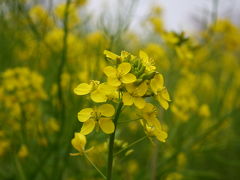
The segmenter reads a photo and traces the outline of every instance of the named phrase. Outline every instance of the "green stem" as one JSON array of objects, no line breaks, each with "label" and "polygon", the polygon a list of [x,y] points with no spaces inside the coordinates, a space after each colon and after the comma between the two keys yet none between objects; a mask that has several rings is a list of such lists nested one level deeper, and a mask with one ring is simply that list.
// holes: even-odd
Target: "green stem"
[{"label": "green stem", "polygon": [[114,120],[115,128],[114,132],[110,135],[109,144],[108,159],[107,177],[107,180],[112,180],[112,172],[113,158],[113,154],[114,144],[115,134],[117,127],[117,122],[121,111],[123,104],[121,100],[118,105],[118,106],[115,116]]},{"label": "green stem", "polygon": [[86,158],[90,163],[98,172],[105,180],[106,178],[106,177],[99,169],[90,159],[86,153],[84,153],[84,155]]},{"label": "green stem", "polygon": [[135,141],[122,149],[113,155],[115,156],[119,154],[129,148],[142,141],[146,139],[148,137],[146,136],[143,137]]}]

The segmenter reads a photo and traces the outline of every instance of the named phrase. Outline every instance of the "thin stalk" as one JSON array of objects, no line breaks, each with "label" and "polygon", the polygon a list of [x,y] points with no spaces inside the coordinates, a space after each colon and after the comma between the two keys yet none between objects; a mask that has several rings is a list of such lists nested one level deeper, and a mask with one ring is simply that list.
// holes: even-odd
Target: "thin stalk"
[{"label": "thin stalk", "polygon": [[135,141],[122,149],[114,154],[114,156],[116,156],[127,149],[134,146],[135,145],[140,142],[146,139],[148,137],[146,136],[143,137]]},{"label": "thin stalk", "polygon": [[[58,116],[59,120],[61,120],[60,130],[57,136],[58,140],[56,142],[56,147],[59,149],[61,145],[62,141],[63,136],[64,138],[65,132],[65,126],[66,114],[65,103],[62,86],[61,84],[62,80],[62,76],[67,59],[68,49],[68,45],[69,27],[68,28],[69,20],[69,10],[72,0],[66,0],[65,5],[64,14],[63,25],[63,29],[64,33],[63,38],[62,52],[59,66],[58,67],[57,77],[58,95],[59,106],[58,111]],[[52,175],[55,179],[59,179],[61,178],[64,171],[64,163],[60,163],[66,159],[61,159],[61,158],[60,150],[56,155],[55,164]],[[64,147],[64,155],[66,155],[66,150]],[[58,170],[60,171],[56,171],[56,169]]]},{"label": "thin stalk", "polygon": [[123,104],[121,100],[120,100],[115,116],[114,121],[113,121],[115,125],[115,129],[113,133],[110,135],[109,144],[108,159],[107,175],[107,180],[112,180],[112,173],[113,157],[113,152],[114,146],[115,134],[117,127],[117,122],[119,118]]},{"label": "thin stalk", "polygon": [[104,179],[108,179],[106,177],[101,171],[91,160],[85,152],[84,155],[89,162],[97,171]]}]

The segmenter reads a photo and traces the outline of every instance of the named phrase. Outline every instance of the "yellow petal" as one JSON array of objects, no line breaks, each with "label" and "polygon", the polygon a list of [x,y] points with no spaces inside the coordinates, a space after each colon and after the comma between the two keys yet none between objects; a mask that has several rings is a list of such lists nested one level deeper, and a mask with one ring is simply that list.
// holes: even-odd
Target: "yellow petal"
[{"label": "yellow petal", "polygon": [[134,96],[133,101],[137,108],[142,109],[143,109],[146,103],[144,99],[140,97],[135,97]]},{"label": "yellow petal", "polygon": [[114,67],[110,66],[106,66],[108,67],[105,67],[103,71],[104,71],[105,75],[108,77],[116,77],[117,71]]},{"label": "yellow petal", "polygon": [[136,86],[132,84],[128,84],[125,86],[127,90],[130,94],[133,94],[135,92],[136,88]]},{"label": "yellow petal", "polygon": [[152,90],[156,95],[158,93],[156,92],[164,88],[164,80],[162,74],[156,74],[152,80],[150,82],[150,86]]},{"label": "yellow petal", "polygon": [[137,96],[141,96],[145,95],[145,94],[147,91],[148,87],[146,82],[144,82],[140,84],[135,90],[134,94]]},{"label": "yellow petal", "polygon": [[114,132],[115,128],[115,126],[111,119],[107,118],[100,118],[99,121],[99,125],[103,132],[107,134],[110,134]]},{"label": "yellow petal", "polygon": [[74,87],[74,93],[77,95],[85,95],[89,93],[92,89],[93,85],[91,83],[90,85],[86,83],[81,83],[83,84],[79,84],[75,89]]},{"label": "yellow petal", "polygon": [[90,96],[93,101],[98,103],[102,102],[106,102],[107,100],[107,96],[102,92],[98,90],[93,91],[90,95]]},{"label": "yellow petal", "polygon": [[131,64],[127,63],[121,63],[118,67],[117,69],[118,71],[119,76],[121,76],[125,75],[130,72],[131,68]]},{"label": "yellow petal", "polygon": [[116,87],[108,85],[108,84],[103,83],[99,85],[98,88],[99,91],[104,92],[104,94],[109,95],[115,92],[117,89]]},{"label": "yellow petal", "polygon": [[169,104],[168,101],[163,98],[159,95],[158,94],[157,99],[158,101],[162,107],[166,110],[169,108]]},{"label": "yellow petal", "polygon": [[84,108],[86,109],[82,109],[79,113],[78,111],[78,119],[80,122],[84,122],[88,120],[91,116],[92,112],[93,114],[93,109],[91,108]]},{"label": "yellow petal", "polygon": [[170,97],[168,92],[166,88],[164,88],[161,92],[162,97],[166,100],[169,101],[170,101]]},{"label": "yellow petal", "polygon": [[74,148],[80,152],[83,152],[85,148],[86,142],[86,138],[83,134],[79,133],[75,133],[74,137],[71,141],[72,144]]},{"label": "yellow petal", "polygon": [[123,92],[123,97],[122,98],[124,105],[128,105],[129,106],[133,104],[133,97],[127,92]]},{"label": "yellow petal", "polygon": [[140,58],[146,60],[144,59],[148,59],[148,55],[143,51],[139,51],[139,56]]},{"label": "yellow petal", "polygon": [[108,82],[109,85],[116,87],[121,85],[121,82],[116,78],[108,78],[107,82]]},{"label": "yellow petal", "polygon": [[166,142],[166,140],[168,136],[169,135],[165,132],[160,130],[161,131],[158,131],[154,132],[155,135],[158,140],[162,142]]},{"label": "yellow petal", "polygon": [[89,121],[84,122],[80,132],[81,134],[86,135],[92,132],[95,127],[95,122],[96,124],[95,120],[91,119],[87,120]]},{"label": "yellow petal", "polygon": [[104,54],[105,54],[107,58],[109,58],[113,60],[118,60],[116,59],[120,57],[119,56],[107,50],[104,50]]},{"label": "yellow petal", "polygon": [[110,117],[114,115],[115,111],[114,107],[112,106],[114,105],[108,104],[104,104],[98,107],[98,112],[100,112],[103,116]]},{"label": "yellow petal", "polygon": [[126,84],[132,83],[136,81],[136,76],[130,73],[127,74],[121,77],[121,81]]}]

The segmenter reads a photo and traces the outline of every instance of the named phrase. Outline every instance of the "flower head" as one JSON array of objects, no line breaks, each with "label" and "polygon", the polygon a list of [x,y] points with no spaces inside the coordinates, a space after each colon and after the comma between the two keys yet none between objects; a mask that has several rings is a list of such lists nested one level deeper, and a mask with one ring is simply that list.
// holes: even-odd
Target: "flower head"
[{"label": "flower head", "polygon": [[74,87],[74,93],[78,95],[86,95],[90,93],[90,96],[93,101],[98,103],[101,102],[106,102],[109,96],[111,96],[116,90],[117,89],[113,87],[108,85],[105,83],[100,84],[100,83],[101,82],[92,80],[89,84],[85,83],[83,83],[79,84],[75,89]]},{"label": "flower head", "polygon": [[147,91],[148,87],[145,81],[138,86],[136,86],[132,84],[126,85],[127,92],[123,92],[123,101],[124,105],[130,105],[134,104],[140,109],[144,108],[145,104],[145,101],[143,97]]},{"label": "flower head", "polygon": [[83,122],[83,125],[80,132],[81,133],[84,135],[86,135],[92,132],[96,125],[99,125],[102,130],[104,133],[109,134],[113,133],[115,129],[115,126],[111,118],[114,115],[115,111],[114,107],[110,104],[104,104],[94,108],[86,108],[81,110],[78,114],[78,120],[81,122]]},{"label": "flower head", "polygon": [[130,63],[122,62],[124,63],[119,64],[117,68],[111,67],[113,66],[108,66],[104,68],[104,72],[108,78],[107,82],[108,82],[109,85],[117,87],[121,85],[122,83],[127,84],[128,84],[132,83],[136,81],[136,76],[134,74],[130,73],[131,69],[132,68]]},{"label": "flower head", "polygon": [[163,108],[166,109],[170,108],[169,107],[169,106],[168,102],[170,101],[170,97],[168,92],[165,86],[164,85],[164,80],[162,74],[156,74],[152,80],[151,78],[150,85],[150,86],[155,96],[155,97]]}]

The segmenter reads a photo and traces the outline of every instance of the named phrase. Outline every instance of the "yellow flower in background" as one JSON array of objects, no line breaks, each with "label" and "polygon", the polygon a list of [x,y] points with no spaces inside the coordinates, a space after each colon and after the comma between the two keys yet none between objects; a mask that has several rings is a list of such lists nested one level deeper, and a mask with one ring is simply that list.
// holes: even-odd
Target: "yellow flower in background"
[{"label": "yellow flower in background", "polygon": [[132,106],[134,103],[136,107],[140,109],[144,108],[145,104],[145,101],[143,97],[147,91],[148,87],[145,81],[138,86],[136,86],[132,84],[126,85],[127,92],[123,92],[123,97],[122,97],[124,105]]},{"label": "yellow flower in background", "polygon": [[204,104],[200,106],[199,109],[199,115],[205,118],[207,118],[211,116],[211,112],[208,105],[206,104]]},{"label": "yellow flower in background", "polygon": [[78,120],[81,122],[83,122],[83,125],[80,132],[81,134],[86,135],[92,132],[96,125],[99,125],[102,130],[104,133],[109,134],[113,133],[115,129],[115,126],[111,118],[114,115],[115,111],[114,107],[110,104],[104,104],[94,108],[86,108],[81,110],[78,114]]},{"label": "yellow flower in background", "polygon": [[163,108],[166,110],[169,108],[169,104],[168,102],[170,101],[170,97],[168,92],[165,86],[164,85],[164,80],[162,74],[156,74],[152,80],[151,78],[150,85],[150,86],[155,96],[155,97]]},{"label": "yellow flower in background", "polygon": [[23,144],[23,146],[22,144],[18,152],[18,156],[19,158],[23,158],[27,157],[29,153],[28,150],[27,146]]},{"label": "yellow flower in background", "polygon": [[130,73],[132,66],[131,68],[131,64],[127,63],[121,63],[117,68],[111,67],[113,66],[108,66],[104,68],[104,72],[108,79],[107,81],[109,85],[118,87],[119,86],[123,83],[125,84],[129,84],[135,82],[136,80],[136,76],[134,74]]}]

